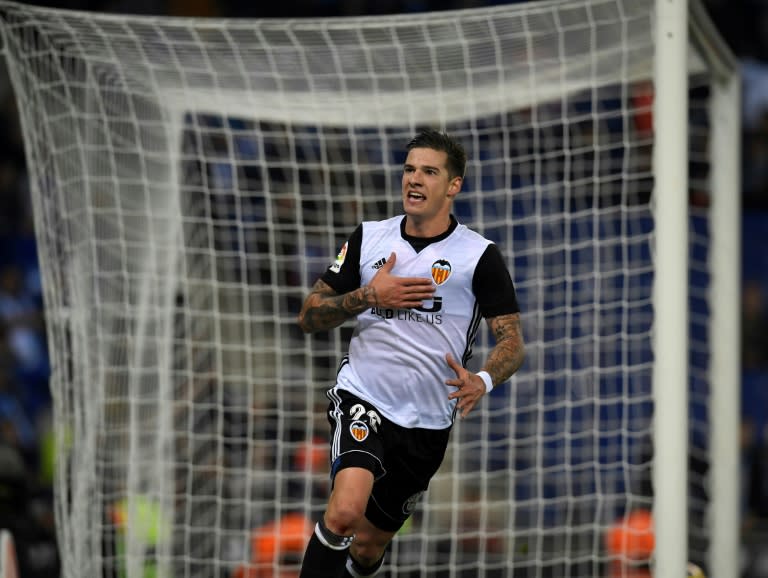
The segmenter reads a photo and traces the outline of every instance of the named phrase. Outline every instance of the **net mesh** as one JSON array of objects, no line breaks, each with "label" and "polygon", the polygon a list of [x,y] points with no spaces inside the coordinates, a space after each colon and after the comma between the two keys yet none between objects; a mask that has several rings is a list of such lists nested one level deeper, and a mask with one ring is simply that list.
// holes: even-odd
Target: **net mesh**
[{"label": "net mesh", "polygon": [[[399,184],[405,144],[420,126],[443,128],[462,140],[470,159],[456,218],[498,243],[510,267],[521,305],[528,360],[517,376],[491,394],[472,418],[457,424],[445,462],[413,518],[394,541],[385,567],[391,576],[547,576],[599,576],[609,571],[605,535],[619,516],[651,504],[653,213],[652,132],[653,4],[651,0],[569,0],[436,13],[363,18],[239,21],[96,15],[0,2],[0,26],[24,129],[44,283],[58,446],[57,511],[65,576],[265,576],[297,566],[308,531],[291,516],[310,524],[321,514],[328,491],[326,390],[354,326],[305,337],[294,321],[304,296],[358,223],[400,213]],[[708,198],[708,73],[695,69],[691,93],[691,175],[696,207],[691,218],[691,434],[693,487],[703,489],[707,463],[709,219]],[[707,548],[704,492],[693,493],[691,559],[701,561]],[[482,331],[471,364],[479,364],[492,342]]]}]

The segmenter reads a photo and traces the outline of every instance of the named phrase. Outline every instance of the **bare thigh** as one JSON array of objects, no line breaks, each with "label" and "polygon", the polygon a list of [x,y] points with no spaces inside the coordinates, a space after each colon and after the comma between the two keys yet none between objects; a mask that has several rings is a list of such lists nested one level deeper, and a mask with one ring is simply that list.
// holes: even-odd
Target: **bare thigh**
[{"label": "bare thigh", "polygon": [[363,468],[350,467],[341,470],[335,477],[333,489],[328,504],[325,515],[325,525],[333,532],[340,535],[350,535],[356,532],[358,527],[365,518],[364,514],[373,486],[374,478],[371,472]]}]

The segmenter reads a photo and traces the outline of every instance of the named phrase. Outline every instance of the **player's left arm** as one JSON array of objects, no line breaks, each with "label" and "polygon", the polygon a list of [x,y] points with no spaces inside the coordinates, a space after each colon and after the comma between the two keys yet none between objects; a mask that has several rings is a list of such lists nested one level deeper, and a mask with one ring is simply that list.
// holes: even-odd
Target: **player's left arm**
[{"label": "player's left arm", "polygon": [[489,353],[482,370],[487,372],[490,376],[494,386],[507,380],[519,369],[525,359],[525,349],[519,312],[513,314],[501,315],[486,320],[489,327],[495,339],[496,343]]},{"label": "player's left arm", "polygon": [[495,386],[505,381],[519,369],[525,359],[525,352],[520,313],[514,286],[503,258],[497,247],[491,243],[480,259],[473,278],[473,291],[477,298],[482,312],[495,340],[495,344],[489,353],[481,370],[477,373],[470,372],[450,355],[446,355],[446,362],[455,374],[455,378],[448,379],[445,383],[455,389],[447,397],[457,400],[457,408],[462,418],[466,417],[482,397],[488,393]]},{"label": "player's left arm", "polygon": [[458,399],[456,408],[462,418],[466,418],[482,397],[490,392],[485,381],[481,376],[482,371],[490,375],[491,387],[503,382],[513,375],[521,366],[525,357],[525,352],[520,319],[520,313],[516,312],[486,319],[488,324],[496,340],[496,344],[491,350],[480,372],[475,374],[465,368],[449,354],[446,355],[446,362],[455,374],[455,378],[446,379],[446,385],[456,388],[448,395],[448,399]]},{"label": "player's left arm", "polygon": [[489,353],[480,372],[488,372],[485,381],[492,381],[488,386],[495,386],[505,381],[519,369],[525,356],[520,310],[514,285],[504,259],[498,247],[494,244],[489,244],[479,261],[473,279],[473,291],[477,298],[482,313],[495,340],[495,345]]}]

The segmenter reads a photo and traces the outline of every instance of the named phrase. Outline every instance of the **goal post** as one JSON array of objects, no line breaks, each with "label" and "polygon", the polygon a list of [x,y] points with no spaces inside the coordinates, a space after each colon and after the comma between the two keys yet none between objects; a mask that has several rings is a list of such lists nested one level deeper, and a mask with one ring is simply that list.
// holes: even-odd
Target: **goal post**
[{"label": "goal post", "polygon": [[[431,125],[457,135],[469,152],[468,175],[454,208],[458,219],[500,244],[518,290],[528,354],[523,369],[455,427],[445,461],[415,514],[393,543],[384,570],[392,577],[603,576],[654,563],[659,578],[674,578],[689,559],[714,576],[736,576],[738,567],[737,439],[738,425],[738,84],[735,64],[698,1],[657,3],[652,0],[552,0],[422,14],[335,18],[236,20],[112,15],[51,9],[0,0],[0,34],[23,130],[44,290],[57,447],[56,512],[64,577],[261,577],[296,568],[303,529],[321,514],[328,491],[326,392],[354,325],[307,337],[295,325],[302,299],[359,222],[397,215],[404,145],[418,128]],[[657,529],[655,552],[607,539],[623,516],[651,509]],[[476,343],[473,370],[492,344],[485,330]]]},{"label": "goal post", "polygon": [[711,335],[718,336],[718,346],[712,348],[710,379],[712,386],[710,406],[717,409],[711,413],[711,461],[716,464],[710,477],[711,503],[709,515],[710,541],[718,546],[709,551],[710,572],[712,576],[736,576],[741,548],[741,492],[733,489],[741,487],[741,468],[739,455],[741,423],[741,303],[741,185],[740,176],[741,156],[741,130],[733,127],[741,127],[741,79],[734,57],[698,3],[692,6],[691,33],[695,43],[708,55],[716,81],[712,83],[710,155],[717,160],[712,166],[710,178],[713,193],[711,209],[712,229],[717,232],[712,241],[712,268],[714,272],[710,294],[711,301],[722,305],[712,309]]}]

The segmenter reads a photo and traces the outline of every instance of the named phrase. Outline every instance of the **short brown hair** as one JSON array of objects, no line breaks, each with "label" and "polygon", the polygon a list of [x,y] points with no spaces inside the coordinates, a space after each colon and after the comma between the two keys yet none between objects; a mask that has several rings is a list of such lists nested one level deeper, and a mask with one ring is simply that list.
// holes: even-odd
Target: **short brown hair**
[{"label": "short brown hair", "polygon": [[459,177],[463,178],[466,170],[467,155],[462,145],[455,139],[446,133],[436,130],[428,128],[421,131],[409,141],[405,149],[409,151],[414,148],[427,148],[447,153],[447,161],[446,163],[450,178]]}]

